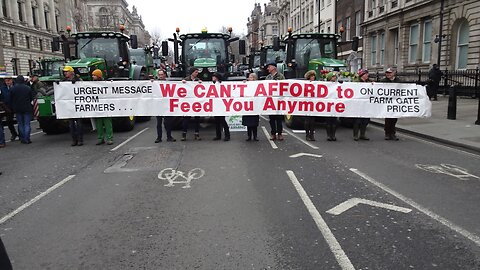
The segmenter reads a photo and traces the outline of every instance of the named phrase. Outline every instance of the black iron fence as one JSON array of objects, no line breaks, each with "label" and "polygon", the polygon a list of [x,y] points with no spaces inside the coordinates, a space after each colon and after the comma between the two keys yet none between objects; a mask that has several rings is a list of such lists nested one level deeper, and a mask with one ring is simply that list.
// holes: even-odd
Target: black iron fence
[{"label": "black iron fence", "polygon": [[[480,71],[477,67],[476,69],[458,70],[447,70],[449,69],[442,70],[443,74],[440,84],[439,92],[443,92],[444,94],[448,94],[448,89],[453,86],[458,90],[457,94],[463,96],[480,97]],[[423,70],[419,69],[411,72],[397,72],[397,76],[405,83],[415,83],[423,85],[427,85],[429,79],[428,76],[428,70]],[[384,77],[384,74],[378,72],[374,74],[371,74],[371,78],[378,81]]]}]

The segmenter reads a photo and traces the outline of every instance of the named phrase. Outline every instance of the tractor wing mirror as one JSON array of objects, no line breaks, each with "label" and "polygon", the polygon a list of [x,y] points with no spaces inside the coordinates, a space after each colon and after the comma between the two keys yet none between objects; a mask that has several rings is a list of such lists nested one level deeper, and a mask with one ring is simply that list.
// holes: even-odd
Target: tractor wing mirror
[{"label": "tractor wing mirror", "polygon": [[274,36],[273,39],[273,44],[272,46],[274,51],[279,51],[280,49],[280,40],[278,36]]},{"label": "tractor wing mirror", "polygon": [[136,49],[138,48],[138,44],[137,35],[131,35],[130,38],[130,42],[131,48]]},{"label": "tractor wing mirror", "polygon": [[242,40],[239,40],[239,54],[241,55],[245,55],[246,53],[246,42],[243,38]]}]

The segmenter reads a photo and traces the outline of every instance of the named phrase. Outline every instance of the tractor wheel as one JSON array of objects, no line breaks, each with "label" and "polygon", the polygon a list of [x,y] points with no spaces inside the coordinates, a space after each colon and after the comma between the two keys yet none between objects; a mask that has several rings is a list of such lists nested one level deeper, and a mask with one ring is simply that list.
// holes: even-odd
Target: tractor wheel
[{"label": "tractor wheel", "polygon": [[305,120],[304,117],[301,116],[285,115],[284,119],[285,121],[286,126],[292,129],[304,129],[304,124]]},{"label": "tractor wheel", "polygon": [[58,134],[65,133],[69,131],[69,124],[68,120],[61,120],[57,119],[54,117],[39,117],[38,120],[40,126],[44,132],[48,135]]},{"label": "tractor wheel", "polygon": [[112,122],[114,131],[130,131],[134,129],[135,123],[135,117],[131,116],[129,117],[116,117],[112,118]]}]

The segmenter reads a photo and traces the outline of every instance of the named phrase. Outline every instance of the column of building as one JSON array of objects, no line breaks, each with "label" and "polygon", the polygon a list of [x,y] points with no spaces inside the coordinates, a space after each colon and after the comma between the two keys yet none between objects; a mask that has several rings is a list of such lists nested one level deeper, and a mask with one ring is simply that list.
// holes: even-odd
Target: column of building
[{"label": "column of building", "polygon": [[45,23],[45,13],[44,4],[42,0],[37,0],[38,10],[38,14],[40,29],[42,30],[46,30],[47,28],[45,27],[47,27]]},{"label": "column of building", "polygon": [[49,9],[50,7],[49,14],[50,30],[52,33],[56,33],[57,32],[56,25],[55,7],[55,3],[54,0],[50,0],[49,3]]},{"label": "column of building", "polygon": [[19,20],[18,8],[18,4],[17,0],[10,0],[10,9],[8,10],[12,11],[10,13],[10,17],[12,18],[13,22],[18,22]]},{"label": "column of building", "polygon": [[23,14],[26,14],[26,21],[28,25],[28,26],[32,27],[34,26],[33,17],[32,8],[32,4],[31,0],[26,0],[25,2],[25,6],[26,12]]}]

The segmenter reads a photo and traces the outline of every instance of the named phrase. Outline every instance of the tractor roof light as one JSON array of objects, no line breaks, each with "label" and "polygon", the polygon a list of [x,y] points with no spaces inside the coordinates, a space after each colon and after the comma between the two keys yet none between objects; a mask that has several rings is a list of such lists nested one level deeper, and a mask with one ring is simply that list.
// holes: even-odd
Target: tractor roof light
[{"label": "tractor roof light", "polygon": [[288,27],[287,31],[288,33],[292,33],[293,32],[293,28],[292,27]]},{"label": "tractor roof light", "polygon": [[119,26],[119,30],[123,33],[125,29],[125,24],[124,26],[123,24]]},{"label": "tractor roof light", "polygon": [[175,30],[177,34],[180,32],[180,28],[178,27],[176,27],[176,30]]},{"label": "tractor roof light", "polygon": [[208,31],[206,27],[204,27],[201,31],[201,33],[205,34],[209,32]]},{"label": "tractor roof light", "polygon": [[66,30],[69,35],[72,30],[71,26],[66,26]]}]

